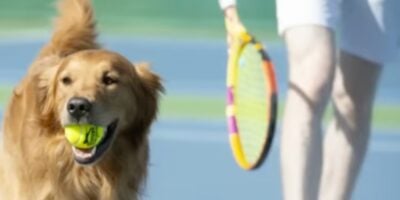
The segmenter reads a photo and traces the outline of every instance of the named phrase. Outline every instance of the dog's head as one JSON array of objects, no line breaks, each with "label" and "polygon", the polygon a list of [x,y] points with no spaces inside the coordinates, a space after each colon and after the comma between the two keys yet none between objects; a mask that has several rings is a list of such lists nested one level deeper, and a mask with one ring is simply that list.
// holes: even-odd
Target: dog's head
[{"label": "dog's head", "polygon": [[149,71],[146,65],[135,66],[125,58],[116,53],[100,50],[86,50],[69,56],[63,60],[55,73],[53,80],[49,86],[44,109],[44,115],[47,115],[47,119],[60,124],[60,128],[72,124],[92,124],[104,127],[106,131],[105,136],[101,143],[91,149],[80,149],[73,147],[74,156],[76,161],[81,164],[92,164],[99,160],[111,148],[113,148],[113,144],[117,139],[125,134],[145,134],[151,123],[156,116],[158,94],[162,87],[158,76]]}]

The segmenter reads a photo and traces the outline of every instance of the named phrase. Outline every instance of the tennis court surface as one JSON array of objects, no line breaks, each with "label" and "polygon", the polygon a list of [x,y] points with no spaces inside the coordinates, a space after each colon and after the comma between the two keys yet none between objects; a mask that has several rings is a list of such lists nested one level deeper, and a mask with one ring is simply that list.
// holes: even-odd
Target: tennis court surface
[{"label": "tennis court surface", "polygon": [[[145,38],[137,39],[120,38],[101,38],[102,43],[107,47],[122,53],[133,61],[149,60],[153,65],[153,69],[163,77],[167,91],[163,98],[160,118],[153,128],[151,139],[151,157],[150,174],[144,200],[235,200],[282,199],[279,164],[279,127],[269,156],[262,168],[254,172],[244,172],[235,165],[229,147],[224,117],[225,81],[225,48],[223,40],[180,40]],[[352,199],[361,200],[371,200],[380,199],[391,200],[400,199],[400,137],[399,112],[400,102],[399,81],[400,67],[389,66],[383,74],[378,95],[375,116],[375,124],[369,150]],[[27,67],[45,40],[41,38],[35,39],[8,39],[0,40],[0,119],[12,85],[16,84],[25,73]],[[286,89],[286,78],[285,55],[281,44],[274,43],[269,45],[271,56],[277,66],[278,77],[280,92]],[[285,99],[280,95],[280,100]]]}]

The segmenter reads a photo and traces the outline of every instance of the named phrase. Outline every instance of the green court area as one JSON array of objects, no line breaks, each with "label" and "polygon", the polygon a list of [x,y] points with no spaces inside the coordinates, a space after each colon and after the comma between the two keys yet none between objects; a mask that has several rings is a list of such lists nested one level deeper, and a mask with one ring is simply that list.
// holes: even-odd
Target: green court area
[{"label": "green court area", "polygon": [[[161,117],[166,116],[170,118],[174,118],[197,119],[201,120],[204,119],[224,119],[225,113],[225,99],[221,98],[214,97],[194,96],[175,96],[165,96],[162,102],[161,107]],[[374,128],[391,129],[400,129],[400,125],[397,120],[400,119],[400,105],[390,105],[376,104],[374,111]],[[278,120],[281,120],[284,102],[280,102],[278,113]],[[333,109],[329,108],[326,114],[326,121],[332,117],[332,110]]]},{"label": "green court area", "polygon": [[[98,0],[93,0],[94,4],[99,26],[102,31],[113,34],[121,34],[153,36],[180,37],[220,37],[224,35],[224,29],[223,18],[218,6],[217,0],[196,1],[178,0]],[[10,1],[0,0],[0,34],[4,36],[19,33],[42,33],[50,30],[51,20],[55,13],[54,5],[56,1],[42,0],[14,0]],[[275,6],[274,1],[254,0],[247,0],[245,1],[239,1],[239,9],[244,22],[253,33],[267,39],[276,39]]]},{"label": "green court area", "polygon": [[[224,120],[225,112],[225,99],[212,96],[177,95],[167,95],[162,97],[160,112],[160,118],[176,119],[199,120]],[[387,105],[379,104],[375,106],[374,113],[374,127],[384,129],[400,129],[400,125],[397,120],[400,119],[400,105]],[[0,108],[4,108],[12,90],[8,87],[0,87]],[[282,116],[283,104],[281,101],[279,108],[279,115],[278,119],[280,120]],[[331,108],[327,113],[326,118],[329,119],[332,114]]]}]

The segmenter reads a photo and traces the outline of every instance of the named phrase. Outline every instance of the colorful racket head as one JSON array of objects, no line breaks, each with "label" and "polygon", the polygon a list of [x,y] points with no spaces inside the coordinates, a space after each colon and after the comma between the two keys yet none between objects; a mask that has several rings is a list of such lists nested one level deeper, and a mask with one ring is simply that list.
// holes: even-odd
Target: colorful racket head
[{"label": "colorful racket head", "polygon": [[236,161],[241,168],[248,170],[255,169],[261,165],[265,158],[271,144],[275,128],[277,105],[277,89],[274,70],[270,59],[264,50],[262,45],[254,39],[251,35],[244,32],[236,43],[233,44],[228,62],[227,85],[227,116],[231,148]]}]

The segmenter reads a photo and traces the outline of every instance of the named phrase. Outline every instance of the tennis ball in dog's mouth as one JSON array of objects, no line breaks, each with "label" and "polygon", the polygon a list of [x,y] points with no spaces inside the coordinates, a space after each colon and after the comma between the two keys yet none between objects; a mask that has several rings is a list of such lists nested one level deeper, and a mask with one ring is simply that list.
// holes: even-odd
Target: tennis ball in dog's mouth
[{"label": "tennis ball in dog's mouth", "polygon": [[73,125],[69,125],[65,127],[64,132],[65,130],[65,135],[68,141],[75,147],[82,149],[88,149],[92,148],[96,146],[101,142],[105,135],[105,131],[104,127],[88,124],[75,124]]}]

